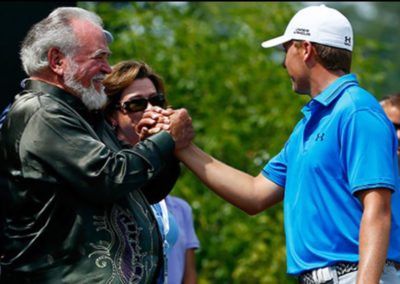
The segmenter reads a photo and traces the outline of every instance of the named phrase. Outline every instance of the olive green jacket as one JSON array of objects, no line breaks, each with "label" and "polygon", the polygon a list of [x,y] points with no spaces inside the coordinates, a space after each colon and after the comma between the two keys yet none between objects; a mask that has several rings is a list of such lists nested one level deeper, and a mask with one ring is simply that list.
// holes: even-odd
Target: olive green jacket
[{"label": "olive green jacket", "polygon": [[40,81],[29,80],[22,93],[17,96],[0,133],[0,172],[8,181],[8,188],[1,188],[3,228],[1,235],[1,246],[2,283],[154,283],[162,263],[162,246],[157,224],[149,204],[158,202],[170,192],[179,174],[179,163],[174,157],[174,142],[168,133],[161,132],[129,148],[123,147],[115,137],[111,128],[106,122],[101,112],[89,112],[78,98],[56,87]]}]

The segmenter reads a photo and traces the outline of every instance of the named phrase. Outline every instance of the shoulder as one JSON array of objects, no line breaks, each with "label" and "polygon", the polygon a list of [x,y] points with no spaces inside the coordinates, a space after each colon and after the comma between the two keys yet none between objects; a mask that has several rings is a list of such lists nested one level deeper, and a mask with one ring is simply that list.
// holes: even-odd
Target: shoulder
[{"label": "shoulder", "polygon": [[350,86],[344,90],[343,95],[341,96],[337,105],[340,108],[344,110],[346,109],[350,111],[365,110],[365,109],[374,110],[380,110],[381,108],[379,103],[375,97],[371,93],[356,84],[355,86]]},{"label": "shoulder", "polygon": [[65,104],[60,104],[60,102],[54,99],[53,95],[43,92],[33,91],[29,91],[17,96],[15,101],[10,110],[10,115],[22,115],[25,117],[31,117],[34,113],[44,117],[48,117],[52,118],[52,116],[56,115],[58,119],[64,112],[67,117],[71,116],[71,111],[69,111]]},{"label": "shoulder", "polygon": [[[384,114],[383,110],[378,101],[371,93],[357,85],[351,86],[345,89],[342,94],[335,103],[332,104],[332,115],[334,115],[337,120],[346,125],[350,122],[358,121],[363,120],[364,126],[368,121],[372,121],[375,123],[379,123],[382,127],[381,123],[385,120],[386,115]],[[387,122],[383,123],[387,125]]]}]

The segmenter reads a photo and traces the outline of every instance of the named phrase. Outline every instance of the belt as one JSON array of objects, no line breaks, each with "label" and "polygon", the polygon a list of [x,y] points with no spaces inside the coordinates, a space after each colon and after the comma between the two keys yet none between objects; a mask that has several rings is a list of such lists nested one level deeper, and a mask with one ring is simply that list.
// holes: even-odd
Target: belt
[{"label": "belt", "polygon": [[[337,277],[353,272],[358,270],[358,263],[348,262],[338,262],[332,266],[308,271],[300,275],[299,275],[298,279],[300,284],[312,284],[333,283],[333,277],[332,272],[336,270]],[[390,260],[386,260],[385,264],[389,266],[396,266],[396,262]]]},{"label": "belt", "polygon": [[396,262],[394,264],[396,269],[399,270],[400,270],[400,263]]}]

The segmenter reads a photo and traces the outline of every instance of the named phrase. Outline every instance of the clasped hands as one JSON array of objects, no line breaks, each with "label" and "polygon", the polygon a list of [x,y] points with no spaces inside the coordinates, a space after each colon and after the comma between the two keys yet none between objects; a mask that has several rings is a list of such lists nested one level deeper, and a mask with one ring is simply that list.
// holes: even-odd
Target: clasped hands
[{"label": "clasped hands", "polygon": [[147,109],[144,113],[142,118],[136,126],[136,131],[139,135],[141,141],[142,140],[161,131],[167,131],[172,137],[175,142],[175,150],[180,150],[189,146],[195,135],[192,123],[192,120],[185,108],[175,109],[170,108],[164,109],[154,106]]}]

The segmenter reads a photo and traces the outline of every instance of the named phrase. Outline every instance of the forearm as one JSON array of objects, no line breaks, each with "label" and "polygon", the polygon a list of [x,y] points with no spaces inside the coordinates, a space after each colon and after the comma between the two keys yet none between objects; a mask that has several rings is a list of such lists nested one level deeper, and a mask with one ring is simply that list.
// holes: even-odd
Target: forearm
[{"label": "forearm", "polygon": [[360,228],[359,250],[360,256],[359,268],[357,278],[357,284],[379,283],[380,276],[381,276],[387,255],[389,241],[391,222],[391,213],[390,206],[384,204],[381,206],[375,204],[374,208],[370,206],[364,210]]},{"label": "forearm", "polygon": [[280,192],[276,192],[278,187],[270,182],[270,185],[266,179],[260,178],[266,181],[261,181],[248,174],[227,165],[204,152],[192,143],[190,146],[177,152],[176,155],[203,183],[224,199],[249,214],[253,214],[257,213],[281,200],[282,196]]},{"label": "forearm", "polygon": [[197,275],[195,257],[195,250],[193,249],[188,249],[186,250],[185,259],[185,266],[183,278],[182,283],[185,284],[196,284],[197,282]]}]

